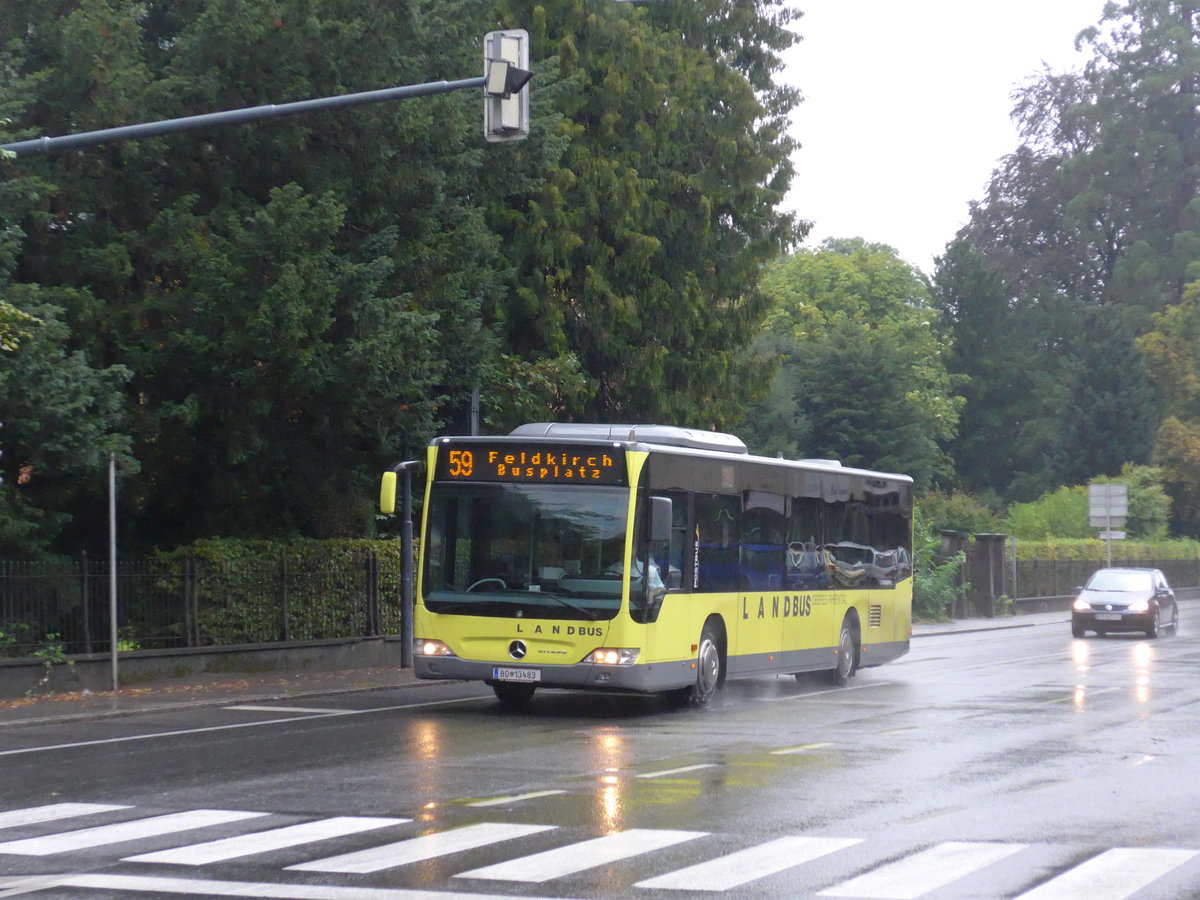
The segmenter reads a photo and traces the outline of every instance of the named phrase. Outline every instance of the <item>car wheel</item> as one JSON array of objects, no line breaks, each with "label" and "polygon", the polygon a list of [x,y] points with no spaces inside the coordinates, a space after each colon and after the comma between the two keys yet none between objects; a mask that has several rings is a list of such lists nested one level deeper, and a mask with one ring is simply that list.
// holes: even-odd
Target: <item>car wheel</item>
[{"label": "car wheel", "polygon": [[502,705],[507,709],[516,710],[524,709],[529,703],[535,691],[535,686],[527,683],[497,682],[493,684],[494,693]]},{"label": "car wheel", "polygon": [[1146,636],[1151,639],[1157,638],[1159,634],[1159,625],[1158,618],[1159,614],[1156,610],[1154,618],[1150,624],[1145,630]]},{"label": "car wheel", "polygon": [[829,673],[832,682],[838,686],[845,686],[856,671],[859,651],[857,634],[849,615],[843,621],[838,643],[836,665]]},{"label": "car wheel", "polygon": [[1086,630],[1082,624],[1077,622],[1072,622],[1072,635],[1076,638],[1082,638],[1086,635]]},{"label": "car wheel", "polygon": [[1179,615],[1177,603],[1173,608],[1173,611],[1171,623],[1169,627],[1171,635],[1178,635]]}]

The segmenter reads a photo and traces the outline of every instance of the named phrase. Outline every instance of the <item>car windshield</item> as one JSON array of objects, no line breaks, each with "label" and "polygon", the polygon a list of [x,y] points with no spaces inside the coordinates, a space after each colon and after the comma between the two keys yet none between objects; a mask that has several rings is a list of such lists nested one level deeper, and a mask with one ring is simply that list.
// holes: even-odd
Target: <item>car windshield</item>
[{"label": "car windshield", "polygon": [[620,606],[629,496],[627,489],[590,486],[523,484],[436,485],[433,490],[429,515],[427,565],[424,575],[423,600],[429,611],[503,617],[516,616],[594,620],[613,618]]},{"label": "car windshield", "polygon": [[1150,573],[1129,571],[1111,570],[1100,570],[1093,575],[1085,587],[1090,590],[1121,592],[1146,591],[1152,589],[1152,581]]}]

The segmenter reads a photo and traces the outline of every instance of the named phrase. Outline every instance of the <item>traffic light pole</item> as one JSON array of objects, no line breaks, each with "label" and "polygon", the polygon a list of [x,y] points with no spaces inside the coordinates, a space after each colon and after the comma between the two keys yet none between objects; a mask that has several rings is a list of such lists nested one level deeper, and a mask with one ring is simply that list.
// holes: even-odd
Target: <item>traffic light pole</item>
[{"label": "traffic light pole", "polygon": [[180,132],[227,125],[248,123],[311,112],[396,100],[486,86],[487,76],[455,81],[440,81],[281,104],[273,104],[132,125],[56,137],[43,137],[0,145],[0,149],[20,154],[42,153],[78,147],[145,138]]}]

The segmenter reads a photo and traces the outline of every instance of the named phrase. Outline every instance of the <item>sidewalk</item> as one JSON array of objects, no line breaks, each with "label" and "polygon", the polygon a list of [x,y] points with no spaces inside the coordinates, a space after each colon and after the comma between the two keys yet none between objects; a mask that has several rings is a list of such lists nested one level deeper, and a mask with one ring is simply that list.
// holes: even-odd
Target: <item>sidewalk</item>
[{"label": "sidewalk", "polygon": [[393,667],[374,667],[329,671],[238,673],[192,676],[185,680],[172,680],[121,688],[117,691],[62,692],[16,699],[0,699],[0,728],[11,725],[126,715],[157,710],[171,710],[238,703],[256,703],[386,689],[435,683],[417,681],[410,670]]},{"label": "sidewalk", "polygon": [[[0,699],[0,727],[16,725],[127,715],[143,712],[240,703],[255,703],[434,684],[416,680],[411,670],[394,667],[361,667],[334,671],[275,672],[192,676],[186,680],[164,681],[110,691],[59,693],[15,699]],[[914,623],[913,639],[941,635],[1043,625],[1062,625],[1065,631],[1070,615],[1064,611],[994,619],[965,619],[940,623]]]},{"label": "sidewalk", "polygon": [[1055,611],[994,618],[970,618],[931,623],[923,622],[914,623],[913,638],[937,635],[1048,625],[1060,625],[1069,631],[1071,613],[1066,610]]}]

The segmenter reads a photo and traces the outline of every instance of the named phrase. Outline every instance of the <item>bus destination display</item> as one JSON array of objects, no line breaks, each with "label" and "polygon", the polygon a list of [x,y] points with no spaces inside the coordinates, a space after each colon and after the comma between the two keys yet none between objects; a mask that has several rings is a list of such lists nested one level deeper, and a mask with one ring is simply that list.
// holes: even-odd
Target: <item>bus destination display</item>
[{"label": "bus destination display", "polygon": [[447,443],[439,446],[435,479],[449,481],[516,482],[531,483],[622,485],[627,483],[624,451],[610,446],[567,445],[528,445],[509,443],[490,445],[482,443],[462,444]]}]

